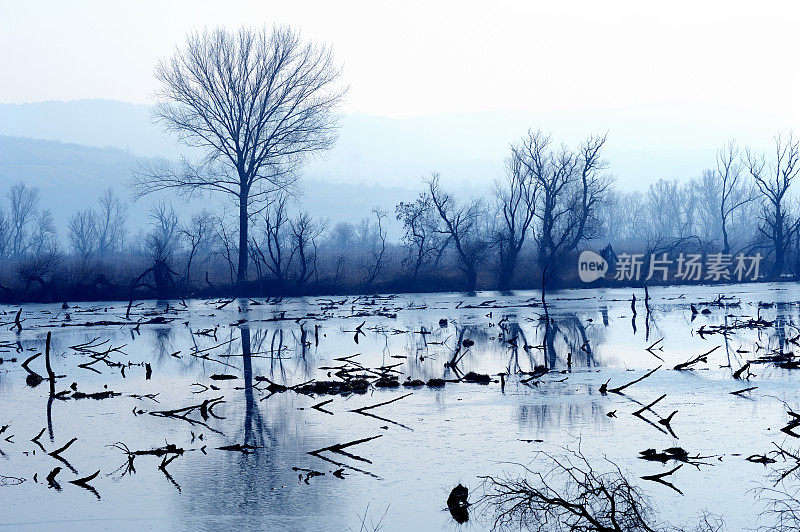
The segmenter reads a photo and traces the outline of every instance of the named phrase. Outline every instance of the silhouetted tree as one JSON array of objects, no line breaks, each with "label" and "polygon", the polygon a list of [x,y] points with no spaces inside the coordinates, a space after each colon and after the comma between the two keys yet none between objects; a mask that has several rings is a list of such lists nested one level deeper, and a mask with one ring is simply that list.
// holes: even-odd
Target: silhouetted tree
[{"label": "silhouetted tree", "polygon": [[6,257],[10,251],[12,243],[11,241],[12,233],[11,219],[10,218],[5,210],[0,209],[0,257]]},{"label": "silhouetted tree", "polygon": [[403,225],[403,241],[409,255],[407,261],[411,264],[412,276],[416,279],[422,268],[431,262],[443,245],[440,233],[436,231],[440,219],[432,207],[431,197],[426,193],[421,193],[414,202],[407,203],[401,202],[396,207],[396,217]]},{"label": "silhouetted tree", "polygon": [[220,244],[220,247],[216,254],[223,258],[228,267],[230,281],[232,285],[237,274],[236,269],[236,258],[237,252],[236,243],[237,237],[234,225],[229,223],[225,216],[223,215],[215,218],[215,232],[216,238]]},{"label": "silhouetted tree", "polygon": [[489,245],[485,232],[481,230],[481,217],[485,214],[480,200],[474,200],[465,205],[459,205],[452,195],[442,190],[440,186],[438,174],[433,174],[426,182],[428,186],[428,191],[435,211],[441,219],[443,225],[437,230],[441,233],[448,236],[447,242],[452,242],[458,258],[459,266],[466,277],[466,291],[474,291],[477,286],[477,268],[479,264],[485,257],[485,252]]},{"label": "silhouetted tree", "polygon": [[335,139],[337,124],[332,112],[343,96],[343,91],[333,87],[340,74],[327,47],[303,42],[298,33],[287,27],[278,27],[271,30],[264,28],[258,30],[243,28],[236,33],[221,29],[190,34],[184,47],[168,61],[159,64],[155,75],[163,87],[160,94],[164,101],[156,107],[155,114],[167,131],[177,132],[181,140],[188,145],[205,151],[205,157],[197,164],[185,163],[179,172],[165,165],[151,166],[140,171],[135,182],[140,194],[172,188],[214,191],[232,195],[237,200],[239,233],[237,280],[240,284],[247,279],[248,253],[248,227],[252,206],[288,184],[305,155],[329,148]]},{"label": "silhouetted tree", "polygon": [[158,261],[162,260],[166,261],[170,259],[175,251],[178,243],[179,233],[179,219],[171,204],[164,201],[160,201],[151,208],[150,215],[150,221],[151,229],[147,236],[147,246],[154,260]]},{"label": "silhouetted tree", "polygon": [[798,221],[790,211],[788,193],[792,183],[800,171],[800,145],[791,134],[786,138],[779,136],[775,138],[775,158],[768,163],[764,155],[757,156],[747,149],[745,159],[745,164],[759,191],[762,204],[760,233],[770,242],[774,259],[771,276],[777,279],[783,272],[787,254],[793,235],[798,228]]},{"label": "silhouetted tree", "polygon": [[21,181],[12,186],[8,194],[10,205],[11,252],[12,256],[20,256],[28,251],[30,243],[28,239],[32,224],[36,217],[39,205],[39,192],[37,188],[28,187]]},{"label": "silhouetted tree", "polygon": [[291,221],[291,229],[293,237],[293,244],[298,261],[298,271],[296,281],[296,286],[301,287],[307,283],[318,271],[317,265],[318,249],[317,241],[325,229],[325,223],[314,221],[308,213],[301,213],[296,218]]},{"label": "silhouetted tree", "polygon": [[731,253],[730,236],[729,232],[732,221],[742,209],[746,205],[755,199],[753,192],[745,183],[739,148],[734,140],[730,140],[726,145],[718,150],[716,156],[716,168],[714,172],[716,191],[713,195],[718,202],[720,230],[722,234],[723,246],[722,252],[726,254]]},{"label": "silhouetted tree", "polygon": [[548,282],[562,256],[576,249],[582,241],[597,237],[602,226],[597,217],[599,205],[603,202],[612,180],[604,171],[608,164],[600,158],[607,136],[590,136],[574,153],[565,146],[555,149],[551,147],[551,139],[540,131],[530,131],[517,148],[520,160],[535,182],[537,190],[537,201],[535,215],[538,221],[535,233],[538,250],[538,259],[544,283]]},{"label": "silhouetted tree", "polygon": [[191,269],[192,263],[199,249],[207,246],[213,235],[214,223],[213,215],[207,210],[203,210],[193,214],[189,223],[180,229],[180,232],[187,241],[189,248],[189,254],[187,259],[186,272],[186,282],[191,285]]},{"label": "silhouetted tree", "polygon": [[97,250],[98,237],[97,228],[97,219],[93,210],[89,209],[82,209],[73,214],[70,218],[68,224],[68,237],[73,251],[80,256],[82,260],[85,260]]},{"label": "silhouetted tree", "polygon": [[372,260],[367,268],[365,286],[367,290],[371,288],[383,265],[385,257],[386,247],[386,232],[383,226],[383,221],[387,216],[386,212],[375,207],[372,211],[375,216],[375,223],[372,229],[374,236],[371,240],[370,252]]},{"label": "silhouetted tree", "polygon": [[102,257],[122,250],[125,243],[127,207],[114,193],[110,187],[102,193],[98,200],[97,209],[95,213],[97,230],[97,253]]},{"label": "silhouetted tree", "polygon": [[135,282],[136,284],[148,271],[152,272],[156,291],[159,298],[168,296],[170,290],[175,287],[174,272],[170,264],[173,255],[177,248],[179,237],[179,219],[171,204],[161,201],[152,207],[150,214],[150,221],[151,229],[147,236],[147,245],[153,262],[151,267],[138,277]]},{"label": "silhouetted tree", "polygon": [[642,199],[642,207],[637,222],[640,235],[645,244],[645,255],[649,258],[651,254],[669,253],[680,247],[690,244],[700,246],[701,240],[698,234],[697,220],[698,216],[698,204],[695,191],[690,183],[683,187],[677,180],[661,179],[649,186],[647,192]]},{"label": "silhouetted tree", "polygon": [[333,228],[330,237],[330,242],[332,246],[338,249],[344,249],[349,247],[354,244],[356,231],[354,225],[348,222],[338,222]]},{"label": "silhouetted tree", "polygon": [[267,268],[276,280],[278,287],[282,288],[285,284],[294,256],[295,250],[290,241],[290,226],[287,205],[289,198],[287,194],[280,194],[268,208],[263,211],[263,223],[261,239],[253,238],[251,242],[251,248],[256,260]]},{"label": "silhouetted tree", "polygon": [[47,208],[38,212],[34,221],[34,228],[30,238],[30,252],[35,255],[45,254],[57,251],[59,247],[58,238],[52,211]]},{"label": "silhouetted tree", "polygon": [[500,214],[500,223],[495,237],[499,255],[499,272],[498,287],[502,290],[510,290],[518,258],[525,242],[528,231],[534,219],[536,204],[537,185],[527,167],[523,162],[524,151],[513,145],[512,153],[507,162],[507,169],[505,178],[495,183],[495,194]]}]

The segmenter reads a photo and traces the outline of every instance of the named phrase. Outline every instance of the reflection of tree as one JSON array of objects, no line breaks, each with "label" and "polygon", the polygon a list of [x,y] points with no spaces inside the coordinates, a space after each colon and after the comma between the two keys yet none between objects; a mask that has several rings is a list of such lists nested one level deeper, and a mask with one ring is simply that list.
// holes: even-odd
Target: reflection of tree
[{"label": "reflection of tree", "polygon": [[[316,434],[305,425],[296,407],[297,394],[276,394],[261,403],[255,376],[267,371],[267,365],[275,372],[283,372],[283,332],[279,329],[250,330],[245,324],[239,328],[242,377],[243,386],[233,388],[226,398],[231,406],[244,404],[244,411],[234,408],[220,424],[226,435],[225,444],[248,444],[259,448],[247,453],[218,451],[204,456],[193,452],[189,458],[202,472],[181,483],[184,493],[176,507],[182,518],[194,524],[200,515],[235,515],[248,528],[271,528],[264,523],[276,523],[276,508],[288,509],[294,505],[299,497],[306,497],[291,489],[292,465],[308,466],[308,458],[305,452],[318,442],[313,440]],[[333,515],[341,521],[336,497],[327,497],[324,483],[316,487],[315,496],[305,499],[305,509],[312,515]],[[232,356],[227,361],[238,365],[238,356]],[[237,355],[235,343],[230,354]],[[241,390],[244,397],[239,396],[234,390]],[[291,511],[287,510],[284,516],[292,516]],[[279,485],[287,489],[276,490]],[[214,496],[220,493],[226,496]]]},{"label": "reflection of tree", "polygon": [[781,353],[783,353],[787,345],[786,329],[790,325],[791,317],[788,312],[791,308],[787,303],[775,302],[776,316],[773,329],[774,333],[771,335],[770,342],[775,350]]},{"label": "reflection of tree", "polygon": [[154,349],[156,356],[156,360],[160,362],[168,358],[174,350],[172,349],[174,337],[174,329],[171,325],[164,327],[158,327],[153,330]]},{"label": "reflection of tree", "polygon": [[[513,373],[531,371],[539,364],[551,369],[557,369],[560,359],[565,364],[570,353],[572,364],[588,367],[595,367],[600,364],[595,358],[594,347],[604,341],[605,331],[602,327],[587,328],[582,319],[573,313],[559,313],[537,319],[533,330],[527,330],[514,315],[505,317],[500,323],[501,331],[500,340],[507,344],[509,352],[508,372]],[[543,360],[539,360],[538,352],[543,352]],[[603,319],[607,321],[607,308]]]},{"label": "reflection of tree", "polygon": [[[461,325],[455,324],[456,340],[450,354],[450,362],[455,362],[455,364],[445,365],[444,379],[454,378],[461,378],[463,372],[458,364],[463,364],[467,356],[473,353],[472,347],[480,345],[483,346],[487,345],[489,340],[489,333],[486,327],[474,325]],[[464,340],[471,340],[475,344],[472,346],[464,346]],[[451,376],[451,371],[456,374]]]},{"label": "reflection of tree", "polygon": [[[549,401],[544,397],[545,402],[537,403],[521,403],[516,409],[516,420],[520,427],[528,427],[534,430],[536,434],[545,434],[551,431],[557,431],[564,427],[573,427],[590,422],[594,426],[602,428],[611,426],[612,421],[606,414],[606,409],[600,404],[594,401],[588,402],[577,402]],[[594,390],[586,390],[590,393],[594,393]]]},{"label": "reflection of tree", "polygon": [[557,368],[559,359],[565,360],[568,354],[572,354],[572,364],[588,367],[595,367],[599,365],[594,356],[593,346],[589,339],[586,328],[580,318],[573,313],[565,313],[539,322],[538,328],[542,335],[542,344],[544,351],[544,365],[550,369]]},{"label": "reflection of tree", "polygon": [[246,327],[240,327],[243,364],[244,391],[245,397],[244,443],[247,444],[260,447],[262,445],[264,429],[260,411],[257,406],[253,391],[253,375],[252,362],[251,339],[250,329]]},{"label": "reflection of tree", "polygon": [[518,373],[524,371],[520,363],[520,349],[522,349],[527,359],[529,369],[532,370],[535,366],[535,360],[533,356],[532,349],[528,344],[527,336],[517,320],[515,316],[513,321],[509,320],[502,325],[503,329],[509,340],[516,338],[516,341],[510,344],[510,357],[507,370],[508,368],[509,373]]}]

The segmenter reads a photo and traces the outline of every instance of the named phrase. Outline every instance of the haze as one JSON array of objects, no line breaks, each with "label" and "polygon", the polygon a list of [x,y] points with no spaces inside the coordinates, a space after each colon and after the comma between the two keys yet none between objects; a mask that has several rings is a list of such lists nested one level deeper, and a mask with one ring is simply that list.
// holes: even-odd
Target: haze
[{"label": "haze", "polygon": [[307,36],[331,43],[345,67],[345,79],[352,85],[345,109],[395,118],[431,114],[501,110],[545,111],[604,108],[656,102],[706,102],[796,118],[800,108],[794,95],[799,73],[791,67],[795,55],[794,35],[800,7],[796,2],[672,2],[667,10],[662,4],[633,1],[609,2],[409,2],[384,6],[369,2],[144,1],[125,5],[100,1],[66,2],[55,1],[15,2],[3,0],[0,21],[0,46],[11,53],[0,54],[0,68],[3,72],[0,101],[7,103],[90,98],[116,99],[136,103],[151,103],[155,85],[152,72],[156,60],[169,54],[188,31],[208,26],[285,23],[300,27]]},{"label": "haze", "polygon": [[[793,36],[800,8],[796,2],[672,2],[669,9],[656,3],[628,2],[420,2],[386,5],[364,2],[138,2],[124,6],[106,2],[0,2],[0,92],[0,134],[123,149],[139,156],[175,156],[181,151],[148,121],[147,105],[155,101],[154,65],[182,43],[187,32],[213,26],[288,24],[301,29],[306,37],[331,44],[350,89],[342,110],[346,115],[338,145],[322,159],[310,160],[305,177],[340,182],[416,187],[422,176],[438,170],[447,183],[487,184],[502,174],[508,147],[531,127],[549,131],[560,141],[573,144],[588,134],[608,132],[607,157],[621,189],[640,188],[661,178],[688,180],[713,165],[713,152],[731,137],[760,150],[769,148],[773,136],[792,129],[799,120]],[[6,185],[19,179],[8,165],[0,167]],[[91,99],[115,100],[140,106],[119,107]],[[16,105],[44,101],[67,101],[65,105]],[[124,177],[111,176],[112,183],[121,183]]]}]

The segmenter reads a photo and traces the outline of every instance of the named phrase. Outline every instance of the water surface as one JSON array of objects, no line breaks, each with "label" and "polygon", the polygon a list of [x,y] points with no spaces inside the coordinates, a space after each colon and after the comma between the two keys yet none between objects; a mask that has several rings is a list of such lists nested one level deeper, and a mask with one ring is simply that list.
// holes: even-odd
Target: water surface
[{"label": "water surface", "polygon": [[[590,460],[614,462],[650,497],[662,518],[678,525],[695,523],[703,510],[723,516],[728,530],[755,528],[762,505],[752,488],[770,483],[774,468],[744,460],[782,446],[798,448],[795,439],[779,430],[787,423],[786,409],[798,407],[797,372],[768,364],[753,366],[750,381],[733,380],[732,374],[748,360],[775,350],[795,348],[800,288],[794,284],[711,286],[650,289],[649,318],[638,289],[635,319],[631,307],[632,290],[571,290],[549,294],[548,323],[537,292],[413,295],[221,301],[144,301],[127,312],[127,303],[23,306],[21,333],[10,329],[18,307],[5,307],[0,342],[0,426],[9,425],[0,436],[0,523],[3,529],[217,529],[224,527],[295,530],[360,530],[362,517],[389,530],[486,529],[492,521],[475,508],[466,524],[458,526],[446,508],[447,493],[460,482],[478,495],[482,476],[519,471],[515,464],[530,464],[537,451],[581,450]],[[269,393],[268,382],[291,386],[314,380],[332,380],[342,364],[358,364],[368,369],[391,367],[402,380],[441,378],[454,381],[470,371],[493,376],[490,385],[450,381],[440,388],[371,388],[364,394],[310,396],[290,391]],[[675,467],[638,458],[640,450],[675,446],[708,458],[702,466],[685,465],[670,479],[681,492],[638,478]],[[51,400],[48,381],[29,387],[21,362],[44,349],[47,332],[52,333],[51,358],[58,396]],[[630,414],[666,393],[654,409],[661,418],[676,410],[671,426],[675,435]],[[161,470],[163,456],[137,455],[130,471],[124,450],[149,450],[169,444],[185,450]],[[150,414],[199,404],[222,397],[207,420],[195,411],[185,420]],[[736,329],[726,336],[697,332],[758,316],[773,323],[770,327]],[[600,385],[619,386],[659,366],[663,368],[620,394],[600,394]],[[69,399],[72,384],[81,393],[112,391],[121,394],[103,399]],[[670,368],[717,347],[704,362],[685,372]],[[337,444],[373,438],[343,450],[353,455],[310,452]],[[47,378],[43,354],[29,363],[30,369]],[[101,471],[87,489],[68,482]],[[77,438],[62,454],[67,463],[46,454]],[[110,350],[106,359],[82,368],[94,353]],[[461,343],[457,368],[444,367]],[[359,413],[353,410],[395,399],[392,403]],[[61,467],[53,487],[45,478],[56,467]],[[550,370],[545,376],[529,379],[537,366]],[[729,393],[750,386],[758,389],[740,396]],[[218,449],[247,443],[245,452]],[[214,380],[211,375],[230,374],[236,379]],[[508,373],[503,391],[497,374]],[[326,474],[308,478],[306,469]]]}]

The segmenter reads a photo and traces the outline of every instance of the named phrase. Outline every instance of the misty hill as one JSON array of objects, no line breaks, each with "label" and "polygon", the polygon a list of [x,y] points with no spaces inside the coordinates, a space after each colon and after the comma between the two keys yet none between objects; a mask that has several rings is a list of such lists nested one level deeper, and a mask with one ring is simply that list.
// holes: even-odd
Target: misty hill
[{"label": "misty hill", "polygon": [[[484,112],[397,119],[353,113],[343,115],[340,138],[334,149],[322,157],[310,161],[305,172],[307,178],[343,183],[363,183],[417,188],[421,178],[433,171],[440,172],[445,183],[455,187],[475,186],[483,188],[501,173],[509,144],[524,135],[530,126],[554,133],[554,140],[575,143],[590,133],[608,133],[607,158],[621,188],[643,187],[661,177],[684,179],[692,178],[713,164],[713,151],[732,136],[761,150],[766,147],[774,134],[791,126],[781,118],[743,109],[728,108],[711,104],[687,104],[641,105],[615,109],[551,112]],[[70,102],[47,102],[24,104],[0,104],[0,134],[60,141],[102,147],[115,147],[145,157],[161,156],[173,158],[183,151],[177,143],[164,135],[152,121],[148,106],[105,100],[79,100]]]},{"label": "misty hill", "polygon": [[[100,148],[76,144],[7,136],[0,136],[0,197],[18,180],[40,189],[43,207],[52,209],[60,227],[74,211],[91,206],[104,188],[112,187],[119,195],[130,199],[126,186],[133,170],[141,159],[130,152],[116,148]],[[397,202],[415,198],[417,191],[411,188],[335,183],[313,179],[303,179],[300,184],[303,195],[303,207],[316,217],[329,219],[332,224],[341,221],[358,222],[361,218],[368,217],[373,207],[380,207],[392,215]],[[130,224],[134,231],[145,224],[147,213],[154,198],[144,198],[131,205]],[[208,204],[207,200],[193,199],[182,210],[200,209]],[[176,199],[176,207],[185,204]]]}]

